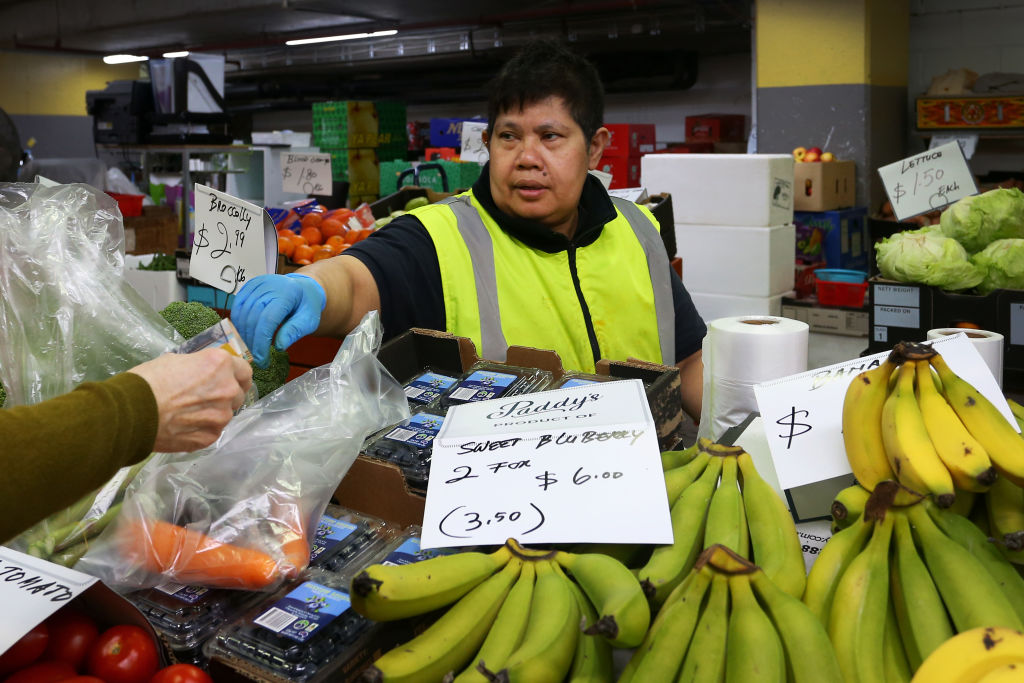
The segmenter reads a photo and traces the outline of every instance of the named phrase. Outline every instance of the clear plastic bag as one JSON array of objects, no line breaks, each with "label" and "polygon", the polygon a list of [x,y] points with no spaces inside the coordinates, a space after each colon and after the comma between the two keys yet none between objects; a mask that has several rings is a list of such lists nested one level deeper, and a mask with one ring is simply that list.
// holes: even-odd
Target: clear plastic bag
[{"label": "clear plastic bag", "polygon": [[156,454],[127,490],[118,518],[74,568],[102,578],[110,586],[121,590],[151,587],[168,580],[185,584],[267,591],[298,575],[308,564],[312,538],[327,503],[368,435],[409,415],[403,387],[393,379],[374,357],[382,336],[377,313],[372,311],[346,339],[333,362],[305,373],[236,415],[214,445],[191,454]]},{"label": "clear plastic bag", "polygon": [[38,184],[16,183],[0,185],[0,379],[6,388],[9,406],[32,404],[66,393],[83,382],[102,380],[169,351],[183,341],[171,326],[124,280],[124,231],[120,212],[112,197],[82,183],[47,187]]}]

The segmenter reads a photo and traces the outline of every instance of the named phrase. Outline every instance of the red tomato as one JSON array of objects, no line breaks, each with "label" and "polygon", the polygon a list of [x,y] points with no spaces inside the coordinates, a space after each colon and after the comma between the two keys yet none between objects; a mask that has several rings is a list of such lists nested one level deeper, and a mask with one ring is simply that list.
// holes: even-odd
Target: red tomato
[{"label": "red tomato", "polygon": [[159,657],[156,645],[148,633],[140,627],[132,625],[119,625],[107,629],[94,644],[88,656],[87,665],[88,673],[98,677],[109,683],[147,683],[158,668]]},{"label": "red tomato", "polygon": [[37,625],[9,648],[0,657],[0,676],[25,667],[33,663],[42,655],[46,648],[49,640],[49,630],[44,622]]},{"label": "red tomato", "polygon": [[77,673],[70,664],[60,661],[51,661],[38,663],[22,669],[5,679],[3,683],[53,683],[76,677]]},{"label": "red tomato", "polygon": [[213,683],[213,679],[203,670],[193,665],[185,663],[179,663],[167,667],[161,670],[151,679],[149,683]]},{"label": "red tomato", "polygon": [[61,679],[60,683],[106,683],[101,679],[94,676],[76,676],[72,678],[65,679]]},{"label": "red tomato", "polygon": [[98,628],[92,619],[76,609],[66,608],[59,611],[44,622],[49,629],[50,639],[42,659],[63,661],[69,663],[77,670],[82,670],[87,654],[99,635]]}]

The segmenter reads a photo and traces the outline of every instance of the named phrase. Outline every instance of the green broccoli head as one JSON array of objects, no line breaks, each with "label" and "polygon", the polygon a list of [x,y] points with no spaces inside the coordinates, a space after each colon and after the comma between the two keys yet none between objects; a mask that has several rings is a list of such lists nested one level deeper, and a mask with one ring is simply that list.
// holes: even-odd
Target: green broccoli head
[{"label": "green broccoli head", "polygon": [[192,338],[220,321],[220,315],[213,309],[199,302],[186,302],[174,301],[160,311],[160,315],[170,324],[174,327],[177,332],[187,339]]},{"label": "green broccoli head", "polygon": [[280,387],[286,382],[290,367],[290,361],[287,352],[279,350],[272,345],[270,349],[268,367],[264,369],[252,363],[253,371],[253,381],[261,398]]},{"label": "green broccoli head", "polygon": [[6,399],[6,391],[3,385],[0,383],[0,409],[4,406]]}]

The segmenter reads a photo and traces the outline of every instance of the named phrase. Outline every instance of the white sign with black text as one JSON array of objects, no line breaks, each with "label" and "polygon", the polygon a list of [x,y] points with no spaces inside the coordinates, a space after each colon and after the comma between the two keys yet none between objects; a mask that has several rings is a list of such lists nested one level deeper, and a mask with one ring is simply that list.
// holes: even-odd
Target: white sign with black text
[{"label": "white sign with black text", "polygon": [[276,272],[277,259],[276,229],[271,218],[263,208],[200,184],[195,184],[195,230],[189,266],[190,276],[229,294],[234,294],[250,279],[259,275]]},{"label": "white sign with black text", "polygon": [[960,146],[956,140],[877,169],[898,220],[903,220],[916,215],[943,208],[962,198],[978,192],[974,179]]},{"label": "white sign with black text", "polygon": [[281,152],[282,181],[283,192],[299,193],[305,195],[330,195],[332,191],[332,165],[330,153],[305,153]]},{"label": "white sign with black text", "polygon": [[524,544],[588,542],[669,544],[673,538],[656,431],[642,383],[638,380],[621,380],[453,406],[434,442],[423,524],[422,548],[500,544],[512,536]]}]

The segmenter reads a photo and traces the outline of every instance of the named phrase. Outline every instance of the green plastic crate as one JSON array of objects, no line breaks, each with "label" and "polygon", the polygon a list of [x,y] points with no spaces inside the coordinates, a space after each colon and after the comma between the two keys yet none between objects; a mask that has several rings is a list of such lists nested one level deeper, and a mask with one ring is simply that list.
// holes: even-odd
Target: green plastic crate
[{"label": "green plastic crate", "polygon": [[[439,163],[445,171],[448,181],[448,192],[471,187],[480,175],[482,167],[474,162],[458,162],[441,160],[429,163]],[[380,195],[392,194],[398,190],[397,181],[401,172],[413,167],[412,163],[404,161],[382,161],[380,165]],[[440,173],[432,169],[426,169],[421,172],[418,182],[414,183],[410,177],[403,180],[403,186],[416,184],[439,192],[444,191]]]}]

